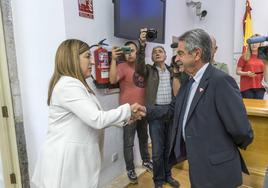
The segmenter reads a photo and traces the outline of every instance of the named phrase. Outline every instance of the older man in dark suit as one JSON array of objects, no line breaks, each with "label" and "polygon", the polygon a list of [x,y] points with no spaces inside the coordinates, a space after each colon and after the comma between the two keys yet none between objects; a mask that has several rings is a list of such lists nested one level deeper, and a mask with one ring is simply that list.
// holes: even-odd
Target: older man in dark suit
[{"label": "older man in dark suit", "polygon": [[174,120],[171,126],[171,146],[169,154],[171,163],[180,161],[187,158],[189,163],[189,171],[191,184],[192,188],[234,188],[242,184],[242,171],[249,173],[238,149],[238,148],[245,149],[253,141],[253,132],[250,124],[248,120],[247,115],[238,86],[233,78],[209,64],[211,56],[211,40],[209,35],[202,29],[196,29],[187,32],[180,36],[177,49],[177,56],[176,60],[182,62],[185,70],[190,76],[189,81],[182,85],[178,94],[171,104],[166,106],[147,106],[147,116],[149,119],[168,118],[173,118]]}]

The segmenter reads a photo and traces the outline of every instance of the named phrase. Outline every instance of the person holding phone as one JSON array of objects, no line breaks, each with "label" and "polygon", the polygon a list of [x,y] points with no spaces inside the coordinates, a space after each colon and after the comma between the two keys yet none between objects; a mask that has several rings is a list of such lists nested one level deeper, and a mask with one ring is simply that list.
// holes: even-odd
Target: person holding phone
[{"label": "person holding phone", "polygon": [[[253,43],[255,44],[250,44],[244,54],[240,57],[237,65],[236,74],[240,76],[240,90],[243,98],[259,99],[263,99],[265,91],[265,90],[261,83],[263,78],[264,69],[264,65],[263,60],[258,58],[257,56],[258,52],[258,49],[261,45],[261,43]],[[251,36],[254,37],[259,36],[258,34]]]},{"label": "person holding phone", "polygon": [[[135,42],[129,41],[125,43],[124,48],[113,47],[112,52],[112,58],[110,66],[109,79],[111,84],[115,84],[119,82],[120,91],[119,96],[119,103],[122,104],[127,103],[132,104],[136,102],[144,106],[145,91],[144,78],[135,72],[135,66],[137,59],[137,54],[138,48]],[[124,127],[123,132],[124,157],[126,166],[127,173],[130,183],[134,184],[138,182],[134,164],[134,157],[133,150],[135,134],[137,130],[137,132],[141,157],[143,161],[142,165],[149,171],[152,171],[153,167],[148,150],[148,139],[147,122],[143,119],[138,121],[137,121],[132,125],[128,125]],[[129,47],[128,53],[124,54],[123,52],[125,47]]]}]

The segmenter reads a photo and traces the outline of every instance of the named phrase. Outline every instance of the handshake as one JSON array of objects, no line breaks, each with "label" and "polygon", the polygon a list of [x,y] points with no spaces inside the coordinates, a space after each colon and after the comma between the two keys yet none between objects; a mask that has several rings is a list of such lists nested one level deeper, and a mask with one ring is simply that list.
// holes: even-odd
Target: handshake
[{"label": "handshake", "polygon": [[139,120],[146,116],[146,110],[145,106],[143,106],[137,103],[133,103],[135,104],[130,105],[131,109],[131,117],[128,123],[130,124],[136,121],[137,120]]}]

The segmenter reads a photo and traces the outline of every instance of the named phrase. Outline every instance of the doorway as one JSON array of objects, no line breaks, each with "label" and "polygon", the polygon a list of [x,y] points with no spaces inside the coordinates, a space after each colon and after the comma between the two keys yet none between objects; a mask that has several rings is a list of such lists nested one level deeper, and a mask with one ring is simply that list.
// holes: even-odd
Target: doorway
[{"label": "doorway", "polygon": [[6,53],[5,40],[4,38],[2,18],[2,14],[0,11],[0,188],[21,188],[21,180],[19,166],[18,154],[17,149],[14,119],[10,88],[8,71]]}]

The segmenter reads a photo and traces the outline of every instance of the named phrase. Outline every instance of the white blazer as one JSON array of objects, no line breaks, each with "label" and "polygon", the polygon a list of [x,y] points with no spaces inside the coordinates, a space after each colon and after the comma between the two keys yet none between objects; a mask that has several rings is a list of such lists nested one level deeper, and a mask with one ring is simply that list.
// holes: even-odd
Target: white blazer
[{"label": "white blazer", "polygon": [[131,110],[129,104],[122,105],[115,109],[107,111],[103,111],[95,95],[88,92],[84,85],[77,79],[66,76],[62,76],[54,88],[51,99],[51,103],[49,107],[49,125],[46,139],[39,158],[31,181],[39,188],[94,188],[98,187],[99,174],[101,166],[101,161],[99,143],[99,130],[112,125],[119,125],[123,126],[123,122],[131,117]]}]

